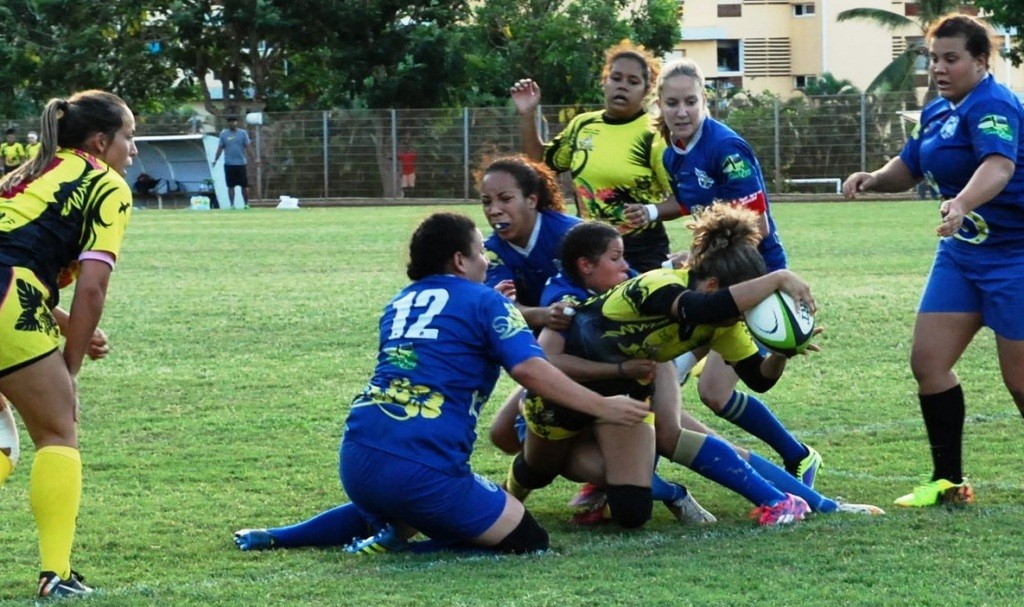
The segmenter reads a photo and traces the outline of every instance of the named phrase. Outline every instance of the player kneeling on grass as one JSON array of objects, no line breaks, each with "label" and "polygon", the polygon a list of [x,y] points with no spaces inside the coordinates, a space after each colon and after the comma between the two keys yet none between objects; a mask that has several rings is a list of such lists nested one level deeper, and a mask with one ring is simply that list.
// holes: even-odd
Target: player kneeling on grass
[{"label": "player kneeling on grass", "polygon": [[[518,310],[506,297],[482,284],[488,267],[481,235],[471,220],[458,214],[437,213],[424,220],[412,236],[407,274],[414,281],[387,304],[380,320],[380,343],[377,367],[368,385],[353,401],[340,448],[340,477],[350,502],[288,528],[237,531],[235,541],[242,550],[315,545],[338,545],[355,538],[347,551],[366,554],[400,550],[470,549],[523,554],[548,549],[548,534],[518,500],[472,471],[469,462],[476,436],[476,423],[503,367],[520,384],[554,402],[571,404],[615,427],[636,428],[648,414],[647,404],[622,396],[602,396],[574,382],[548,362]],[[415,529],[431,539],[424,542],[405,542]]]},{"label": "player kneeling on grass", "polygon": [[[579,226],[568,233],[563,242],[563,267],[568,281],[600,294],[577,307],[573,325],[565,334],[544,329],[539,340],[555,364],[599,391],[627,392],[638,398],[650,394],[652,386],[647,378],[635,378],[625,366],[639,360],[656,361],[665,368],[654,376],[669,378],[666,394],[679,394],[672,384],[674,374],[669,362],[685,352],[710,346],[735,368],[748,386],[760,391],[769,390],[782,375],[787,357],[775,353],[762,357],[739,317],[778,289],[815,309],[808,285],[786,269],[765,274],[764,263],[757,251],[756,216],[751,211],[722,205],[708,210],[694,225],[694,243],[689,264],[684,270],[655,270],[618,284],[619,279],[603,284],[595,278],[616,270],[611,263],[621,245],[613,231],[601,235],[601,227]],[[869,506],[840,507],[780,468],[750,453],[749,465],[730,444],[718,438],[680,426],[678,401],[654,399],[669,406],[657,406],[655,425],[658,453],[740,493],[754,503],[758,521],[762,526],[795,522],[812,509],[825,512],[839,510],[878,513],[882,510]],[[592,420],[541,397],[529,400],[525,412],[530,428],[523,451],[514,461],[506,484],[518,495],[545,486],[567,467],[571,443],[566,441]],[[633,482],[621,490],[608,469],[608,481],[612,515],[615,519],[614,490],[626,511],[637,510],[641,495],[650,505],[650,468],[645,482]],[[587,248],[589,238],[600,239],[596,247]],[[608,453],[603,453],[606,467],[612,462]],[[600,425],[593,426],[600,445]]]}]

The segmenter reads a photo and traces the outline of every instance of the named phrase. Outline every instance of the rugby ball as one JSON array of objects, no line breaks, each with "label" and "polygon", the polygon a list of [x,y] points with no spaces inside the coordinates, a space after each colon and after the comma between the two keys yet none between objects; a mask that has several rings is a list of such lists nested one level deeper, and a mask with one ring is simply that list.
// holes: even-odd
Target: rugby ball
[{"label": "rugby ball", "polygon": [[788,294],[777,291],[743,314],[748,329],[755,339],[769,349],[787,356],[791,356],[801,353],[810,345],[815,326],[815,319],[807,305],[801,302],[798,306]]}]

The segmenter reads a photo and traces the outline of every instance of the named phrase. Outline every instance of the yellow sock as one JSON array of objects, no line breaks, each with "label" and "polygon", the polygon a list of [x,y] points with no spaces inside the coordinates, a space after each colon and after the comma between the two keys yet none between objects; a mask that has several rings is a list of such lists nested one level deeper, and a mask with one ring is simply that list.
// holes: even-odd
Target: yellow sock
[{"label": "yellow sock", "polygon": [[64,580],[70,577],[70,557],[81,496],[82,474],[80,454],[77,449],[63,446],[49,446],[38,450],[31,470],[29,491],[31,507],[36,520],[39,535],[41,570],[54,572]]},{"label": "yellow sock", "polygon": [[0,450],[0,485],[1,487],[14,469],[14,465],[10,458]]}]

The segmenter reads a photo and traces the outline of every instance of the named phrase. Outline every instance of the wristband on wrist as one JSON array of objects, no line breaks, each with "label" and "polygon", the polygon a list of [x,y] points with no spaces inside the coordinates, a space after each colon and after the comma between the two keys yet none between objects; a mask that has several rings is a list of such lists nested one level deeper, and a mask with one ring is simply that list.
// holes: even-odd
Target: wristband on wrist
[{"label": "wristband on wrist", "polygon": [[617,365],[617,375],[621,378],[626,376],[623,365],[624,365],[624,361],[620,361]]},{"label": "wristband on wrist", "polygon": [[647,212],[649,222],[653,222],[657,220],[659,216],[659,209],[657,205],[653,204],[646,204],[645,208]]}]

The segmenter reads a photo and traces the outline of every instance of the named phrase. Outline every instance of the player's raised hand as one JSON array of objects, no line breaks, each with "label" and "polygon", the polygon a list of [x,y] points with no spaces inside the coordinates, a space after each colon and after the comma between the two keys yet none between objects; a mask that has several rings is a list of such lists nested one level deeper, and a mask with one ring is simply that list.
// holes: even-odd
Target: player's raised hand
[{"label": "player's raised hand", "polygon": [[520,115],[524,115],[529,114],[535,111],[540,102],[541,96],[541,92],[537,83],[530,79],[520,79],[513,84],[510,88],[510,95],[517,110]]}]

